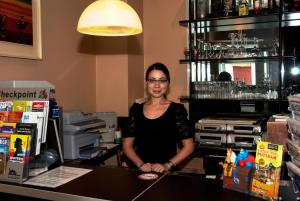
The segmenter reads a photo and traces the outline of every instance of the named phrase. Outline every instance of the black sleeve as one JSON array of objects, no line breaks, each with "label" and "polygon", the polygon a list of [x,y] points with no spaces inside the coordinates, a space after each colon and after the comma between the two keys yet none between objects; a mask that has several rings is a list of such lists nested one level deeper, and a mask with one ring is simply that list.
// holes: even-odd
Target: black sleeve
[{"label": "black sleeve", "polygon": [[138,110],[140,106],[138,103],[134,103],[130,108],[129,110],[128,125],[126,132],[121,136],[125,137],[135,137],[136,135],[136,125]]},{"label": "black sleeve", "polygon": [[187,139],[189,138],[193,138],[194,135],[193,132],[192,128],[188,119],[187,118],[187,112],[183,105],[184,104],[177,104],[176,109],[176,125],[178,133],[178,136],[179,140]]}]

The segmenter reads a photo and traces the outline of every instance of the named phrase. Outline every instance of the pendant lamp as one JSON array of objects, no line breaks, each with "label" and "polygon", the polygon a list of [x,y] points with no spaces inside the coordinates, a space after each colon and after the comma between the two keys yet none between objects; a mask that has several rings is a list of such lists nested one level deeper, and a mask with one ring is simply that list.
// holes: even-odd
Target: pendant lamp
[{"label": "pendant lamp", "polygon": [[78,22],[77,31],[84,34],[99,36],[125,36],[138,34],[142,32],[142,25],[138,15],[133,8],[123,1],[121,0],[97,0],[88,6],[83,12],[80,17]]}]

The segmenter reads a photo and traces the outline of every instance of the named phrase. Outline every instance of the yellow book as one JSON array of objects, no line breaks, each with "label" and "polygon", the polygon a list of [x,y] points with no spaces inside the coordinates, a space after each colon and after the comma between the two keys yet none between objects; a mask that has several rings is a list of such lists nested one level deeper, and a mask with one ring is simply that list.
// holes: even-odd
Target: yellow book
[{"label": "yellow book", "polygon": [[283,145],[274,144],[267,142],[258,142],[257,145],[255,164],[255,169],[252,180],[251,189],[251,194],[255,196],[260,197],[266,200],[277,200],[279,191],[280,177],[282,159],[283,151]]},{"label": "yellow book", "polygon": [[10,149],[9,156],[9,160],[13,161],[17,161],[22,163],[26,162],[29,158],[30,144],[30,135],[16,134],[11,134],[10,143]]},{"label": "yellow book", "polygon": [[31,103],[30,101],[14,100],[13,101],[13,111],[22,112],[24,112],[29,111],[29,107],[31,107]]}]

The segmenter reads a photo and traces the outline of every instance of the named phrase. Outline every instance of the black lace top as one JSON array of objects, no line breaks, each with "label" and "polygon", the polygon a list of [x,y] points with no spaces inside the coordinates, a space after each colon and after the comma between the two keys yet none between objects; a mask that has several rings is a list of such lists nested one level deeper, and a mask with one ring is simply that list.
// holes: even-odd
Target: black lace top
[{"label": "black lace top", "polygon": [[176,154],[177,150],[177,145],[181,140],[193,137],[193,133],[189,124],[187,117],[187,112],[183,105],[178,103],[171,102],[170,106],[168,108],[164,114],[159,117],[155,119],[149,119],[144,116],[143,109],[143,104],[134,103],[131,107],[129,113],[129,122],[128,131],[122,135],[125,137],[135,137],[135,146],[136,152],[139,156],[144,162],[157,163],[164,163],[171,159]]}]

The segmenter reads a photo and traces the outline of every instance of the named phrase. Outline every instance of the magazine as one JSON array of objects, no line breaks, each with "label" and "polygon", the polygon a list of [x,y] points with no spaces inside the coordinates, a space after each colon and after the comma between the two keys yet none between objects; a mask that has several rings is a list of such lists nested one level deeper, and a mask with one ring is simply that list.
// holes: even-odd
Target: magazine
[{"label": "magazine", "polygon": [[10,144],[9,159],[11,161],[15,161],[19,162],[24,163],[26,162],[29,156],[30,144],[30,135],[15,134],[11,134]]},{"label": "magazine", "polygon": [[41,154],[40,153],[40,148],[42,140],[43,131],[43,127],[45,119],[44,114],[43,112],[24,112],[23,115],[22,119],[22,123],[32,123],[36,124],[37,130],[37,136],[35,142],[36,140],[35,155]]},{"label": "magazine", "polygon": [[29,135],[31,136],[30,147],[30,156],[34,156],[36,152],[37,140],[37,125],[34,123],[18,123],[16,126],[16,133],[18,134]]},{"label": "magazine", "polygon": [[0,111],[12,111],[13,103],[12,101],[0,101]]}]

